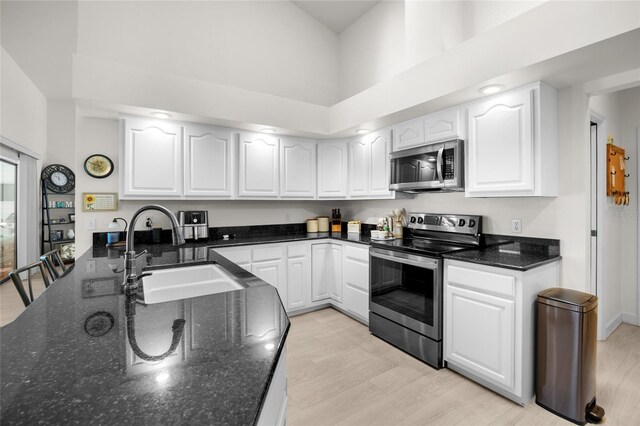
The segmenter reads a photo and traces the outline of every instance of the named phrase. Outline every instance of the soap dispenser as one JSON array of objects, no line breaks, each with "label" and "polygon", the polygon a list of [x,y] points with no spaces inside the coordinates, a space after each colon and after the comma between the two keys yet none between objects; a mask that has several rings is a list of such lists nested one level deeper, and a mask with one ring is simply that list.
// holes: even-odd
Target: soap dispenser
[{"label": "soap dispenser", "polygon": [[119,242],[119,237],[122,230],[118,221],[118,220],[122,220],[125,224],[125,231],[128,225],[127,222],[124,218],[115,217],[108,227],[109,230],[107,234],[107,244],[109,245],[114,244]]}]

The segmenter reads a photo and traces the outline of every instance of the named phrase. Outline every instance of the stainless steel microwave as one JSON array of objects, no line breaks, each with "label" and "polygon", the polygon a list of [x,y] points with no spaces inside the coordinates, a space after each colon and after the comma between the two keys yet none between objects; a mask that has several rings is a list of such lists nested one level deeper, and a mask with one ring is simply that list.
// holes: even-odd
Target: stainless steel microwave
[{"label": "stainless steel microwave", "polygon": [[464,189],[464,141],[459,139],[449,141],[433,143],[411,149],[394,152],[390,154],[390,165],[391,175],[390,190],[413,193],[423,191],[436,190],[459,191]]}]

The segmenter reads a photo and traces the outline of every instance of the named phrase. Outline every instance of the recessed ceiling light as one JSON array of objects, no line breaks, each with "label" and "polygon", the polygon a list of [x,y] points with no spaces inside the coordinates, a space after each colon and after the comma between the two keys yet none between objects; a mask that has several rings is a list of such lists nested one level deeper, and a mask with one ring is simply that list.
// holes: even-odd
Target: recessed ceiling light
[{"label": "recessed ceiling light", "polygon": [[367,129],[361,128],[362,129],[357,129],[356,132],[358,134],[365,134],[371,131],[369,130],[371,129]]},{"label": "recessed ceiling light", "polygon": [[261,129],[261,131],[265,133],[275,133],[276,131],[277,130],[271,127],[266,127]]},{"label": "recessed ceiling light", "polygon": [[165,112],[152,112],[151,115],[157,118],[164,119],[172,118],[171,117],[171,115]]},{"label": "recessed ceiling light", "polygon": [[482,94],[493,94],[503,90],[505,87],[505,85],[499,84],[492,84],[494,85],[489,85],[478,89],[478,92]]}]

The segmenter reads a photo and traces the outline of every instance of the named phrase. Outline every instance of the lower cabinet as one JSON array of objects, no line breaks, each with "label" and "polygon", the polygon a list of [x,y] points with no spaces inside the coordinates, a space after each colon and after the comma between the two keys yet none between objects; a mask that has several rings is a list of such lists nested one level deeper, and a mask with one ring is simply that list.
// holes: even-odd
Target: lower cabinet
[{"label": "lower cabinet", "polygon": [[369,251],[367,247],[343,246],[342,255],[342,274],[343,308],[349,312],[368,322],[369,306]]},{"label": "lower cabinet", "polygon": [[287,389],[287,367],[286,363],[287,357],[287,347],[285,345],[279,358],[276,369],[271,381],[259,416],[257,420],[257,425],[262,426],[284,426],[286,423],[288,394]]},{"label": "lower cabinet", "polygon": [[369,301],[369,247],[364,245],[339,241],[323,240],[327,242],[315,243],[308,241],[284,244],[280,243],[237,247],[218,248],[216,251],[243,268],[277,288],[283,304],[288,312],[307,310],[320,306],[333,305],[363,322],[368,323]]},{"label": "lower cabinet", "polygon": [[523,405],[532,399],[534,391],[534,352],[535,302],[537,293],[547,288],[558,285],[558,261],[526,271],[517,271],[464,262],[446,260],[444,276],[444,358],[448,367]]}]

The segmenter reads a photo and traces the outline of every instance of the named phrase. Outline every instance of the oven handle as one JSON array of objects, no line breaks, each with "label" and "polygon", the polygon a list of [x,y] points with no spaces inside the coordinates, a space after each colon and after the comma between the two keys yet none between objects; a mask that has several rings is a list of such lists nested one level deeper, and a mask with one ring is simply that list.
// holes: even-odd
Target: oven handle
[{"label": "oven handle", "polygon": [[438,150],[438,151],[436,167],[436,176],[440,183],[444,183],[444,177],[443,177],[441,169],[442,169],[443,155],[444,147],[443,147]]},{"label": "oven handle", "polygon": [[[371,257],[373,257],[394,262],[405,264],[417,267],[427,269],[437,269],[438,265],[438,261],[435,259],[423,257],[416,256],[412,256],[408,258],[409,255],[403,255],[392,252],[386,251],[384,252],[371,250],[370,253]],[[415,260],[411,259],[412,258],[419,259],[421,260]]]}]

